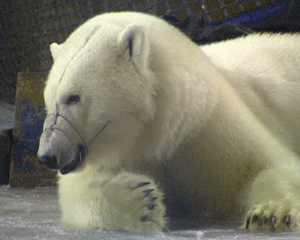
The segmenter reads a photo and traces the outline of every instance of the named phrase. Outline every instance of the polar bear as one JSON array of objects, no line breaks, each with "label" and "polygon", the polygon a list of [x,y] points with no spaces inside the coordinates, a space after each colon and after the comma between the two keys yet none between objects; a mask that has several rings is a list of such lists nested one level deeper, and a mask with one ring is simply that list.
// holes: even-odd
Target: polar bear
[{"label": "polar bear", "polygon": [[300,34],[256,34],[234,40],[199,47],[178,30],[160,18],[143,13],[121,12],[102,14],[89,20],[72,33],[63,44],[53,43],[50,48],[54,61],[44,91],[44,96],[47,113],[38,153],[40,162],[49,168],[58,170],[58,192],[63,224],[75,228],[94,229],[92,228],[142,231],[155,231],[163,229],[171,218],[224,219],[240,217],[244,228],[272,230],[300,230]]}]

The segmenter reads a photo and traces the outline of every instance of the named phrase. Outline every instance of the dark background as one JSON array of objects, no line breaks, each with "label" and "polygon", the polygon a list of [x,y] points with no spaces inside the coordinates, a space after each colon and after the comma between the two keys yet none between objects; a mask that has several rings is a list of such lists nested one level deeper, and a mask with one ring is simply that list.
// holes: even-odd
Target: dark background
[{"label": "dark background", "polygon": [[168,0],[115,0],[111,1],[81,0],[8,0],[0,2],[0,101],[15,104],[15,95],[18,72],[46,72],[50,69],[52,62],[49,50],[49,44],[53,42],[62,43],[72,31],[79,25],[89,18],[97,14],[110,11],[121,11],[126,10],[146,12],[164,17],[168,21],[182,29],[186,34],[199,44],[203,44],[248,34],[257,31],[284,32],[297,32],[300,28],[300,0],[294,0]]}]

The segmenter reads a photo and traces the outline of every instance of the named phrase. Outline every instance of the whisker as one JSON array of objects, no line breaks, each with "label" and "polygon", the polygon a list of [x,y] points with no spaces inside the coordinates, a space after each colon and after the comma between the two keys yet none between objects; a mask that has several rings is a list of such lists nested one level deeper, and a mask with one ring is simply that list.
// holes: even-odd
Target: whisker
[{"label": "whisker", "polygon": [[66,132],[61,129],[57,127],[53,127],[52,129],[54,130],[55,129],[63,133],[71,143],[75,148],[76,146],[72,140],[71,139]]},{"label": "whisker", "polygon": [[108,124],[110,121],[108,121],[100,130],[90,142],[89,142],[87,146],[89,146],[100,134],[103,130]]},{"label": "whisker", "polygon": [[60,114],[57,115],[61,117],[66,121],[70,124],[70,125],[75,131],[81,139],[83,142],[85,146],[86,149],[88,145],[87,145],[85,140],[84,139],[81,135],[80,133],[71,122],[71,120],[70,122],[67,118]]},{"label": "whisker", "polygon": [[[88,152],[88,147],[101,133],[108,124],[110,121],[107,122],[100,130],[92,139],[88,144],[86,142],[80,133],[72,123],[72,122],[67,119],[67,118],[60,114],[56,112],[52,113],[47,114],[49,115],[53,115],[53,114],[64,119],[75,131],[82,141],[84,145],[84,149]],[[50,127],[47,127],[43,129],[42,134],[46,131],[49,130],[53,130],[55,129],[63,133],[71,143],[74,147],[75,145],[67,133],[61,129],[57,127],[53,126]],[[81,153],[77,148],[78,153]]]}]

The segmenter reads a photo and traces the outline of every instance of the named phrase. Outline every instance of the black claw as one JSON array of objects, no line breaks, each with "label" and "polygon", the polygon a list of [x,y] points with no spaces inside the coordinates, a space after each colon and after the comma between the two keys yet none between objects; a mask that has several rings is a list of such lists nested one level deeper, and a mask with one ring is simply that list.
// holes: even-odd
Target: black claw
[{"label": "black claw", "polygon": [[277,223],[277,216],[273,215],[272,215],[270,219],[270,223],[271,227],[274,227]]},{"label": "black claw", "polygon": [[255,214],[252,219],[252,224],[256,223],[258,220],[258,215]]},{"label": "black claw", "polygon": [[264,216],[261,218],[260,225],[261,226],[262,226],[267,223],[267,218],[268,217]]},{"label": "black claw", "polygon": [[154,191],[154,189],[147,189],[142,192],[145,194],[145,197],[149,195],[150,193]]},{"label": "black claw", "polygon": [[141,223],[142,222],[146,222],[150,220],[151,219],[147,216],[144,216],[140,218]]},{"label": "black claw", "polygon": [[154,208],[158,205],[156,204],[150,204],[149,203],[148,208],[149,211],[154,210]]},{"label": "black claw", "polygon": [[291,224],[292,216],[289,214],[287,214],[284,219],[284,222],[289,226]]},{"label": "black claw", "polygon": [[135,187],[137,188],[149,185],[150,184],[152,183],[150,182],[142,182],[138,183],[139,184]]},{"label": "black claw", "polygon": [[251,217],[249,217],[246,222],[246,229],[248,229],[250,225]]}]

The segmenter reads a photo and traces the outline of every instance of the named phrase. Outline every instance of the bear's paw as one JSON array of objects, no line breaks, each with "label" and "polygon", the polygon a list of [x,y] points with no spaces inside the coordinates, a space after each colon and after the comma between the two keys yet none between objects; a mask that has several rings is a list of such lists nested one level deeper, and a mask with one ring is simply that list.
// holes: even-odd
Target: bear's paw
[{"label": "bear's paw", "polygon": [[300,209],[294,206],[288,202],[283,201],[283,202],[270,201],[262,204],[254,205],[248,212],[243,227],[247,229],[253,230],[280,231],[300,231]]},{"label": "bear's paw", "polygon": [[114,210],[116,219],[113,222],[119,226],[108,226],[112,229],[137,230],[145,231],[152,230],[160,230],[166,225],[165,214],[165,205],[162,203],[163,195],[153,181],[146,176],[123,172],[111,179],[106,185],[103,190],[104,196],[111,207]]}]

